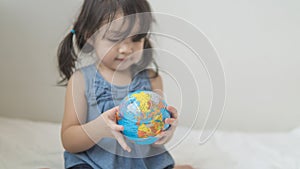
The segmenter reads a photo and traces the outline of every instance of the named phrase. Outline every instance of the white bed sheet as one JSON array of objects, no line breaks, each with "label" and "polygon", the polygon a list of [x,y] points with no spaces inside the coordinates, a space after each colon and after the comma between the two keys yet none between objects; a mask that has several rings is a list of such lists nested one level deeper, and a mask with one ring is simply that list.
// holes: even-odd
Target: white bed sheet
[{"label": "white bed sheet", "polygon": [[[181,143],[170,150],[175,159],[178,164],[190,164],[199,169],[290,169],[300,169],[300,127],[289,132],[283,133],[251,133],[227,132],[217,131],[214,135],[208,142],[203,145],[198,144],[200,130],[193,130]],[[0,117],[0,169],[19,169],[24,169],[45,168],[58,169],[63,168],[63,149],[60,140],[60,125],[58,124],[43,122],[36,122],[25,120],[12,119]],[[187,128],[179,126],[173,140],[166,147],[172,147],[178,136],[187,131]]]}]

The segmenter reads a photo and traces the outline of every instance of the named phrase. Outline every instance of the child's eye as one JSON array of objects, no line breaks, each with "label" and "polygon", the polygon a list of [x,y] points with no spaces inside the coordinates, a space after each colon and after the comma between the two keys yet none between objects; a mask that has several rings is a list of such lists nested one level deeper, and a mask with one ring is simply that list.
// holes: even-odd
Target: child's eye
[{"label": "child's eye", "polygon": [[[131,36],[133,37],[129,37],[132,42],[141,42],[144,37],[136,36]],[[106,38],[107,40],[114,43],[119,42],[124,40],[125,39],[113,38]]]},{"label": "child's eye", "polygon": [[117,42],[122,40],[119,39],[113,39],[107,38],[108,41],[113,42]]},{"label": "child's eye", "polygon": [[141,42],[143,38],[144,37],[142,37],[135,36],[131,38],[132,40],[132,42]]},{"label": "child's eye", "polygon": [[132,42],[141,42],[142,39],[140,39],[132,38]]},{"label": "child's eye", "polygon": [[132,39],[133,42],[139,42],[143,40],[141,39],[144,39],[146,35],[147,34],[139,34],[132,37]]}]

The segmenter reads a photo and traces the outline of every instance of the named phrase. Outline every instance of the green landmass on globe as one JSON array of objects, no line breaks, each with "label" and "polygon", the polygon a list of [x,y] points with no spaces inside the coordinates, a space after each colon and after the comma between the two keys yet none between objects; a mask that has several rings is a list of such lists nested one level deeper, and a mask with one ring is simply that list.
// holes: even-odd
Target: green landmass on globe
[{"label": "green landmass on globe", "polygon": [[166,109],[167,105],[160,95],[154,92],[150,91],[139,90],[134,92],[127,95],[121,102],[119,107],[119,111],[117,114],[117,123],[124,126],[123,134],[129,139],[138,144],[151,144],[158,140],[156,136],[169,127],[169,124],[165,124],[164,121],[165,119],[170,117],[170,113]]}]

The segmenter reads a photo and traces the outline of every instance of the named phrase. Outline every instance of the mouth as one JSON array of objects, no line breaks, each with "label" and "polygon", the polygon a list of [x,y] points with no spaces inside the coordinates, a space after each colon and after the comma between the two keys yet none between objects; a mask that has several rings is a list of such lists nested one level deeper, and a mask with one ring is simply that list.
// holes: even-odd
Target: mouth
[{"label": "mouth", "polygon": [[115,58],[116,61],[118,61],[122,62],[127,60],[125,56],[124,58]]},{"label": "mouth", "polygon": [[117,58],[114,60],[122,62],[126,60],[125,58]]}]

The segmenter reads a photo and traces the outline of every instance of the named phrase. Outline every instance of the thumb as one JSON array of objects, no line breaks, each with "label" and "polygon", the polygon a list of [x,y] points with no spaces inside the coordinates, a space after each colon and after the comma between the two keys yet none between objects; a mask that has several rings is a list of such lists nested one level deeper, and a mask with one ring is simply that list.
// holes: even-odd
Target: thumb
[{"label": "thumb", "polygon": [[119,110],[119,106],[116,106],[111,109],[107,110],[107,113],[110,115],[115,115]]},{"label": "thumb", "polygon": [[106,116],[105,121],[106,123],[111,129],[119,131],[123,131],[124,129],[125,128],[121,125],[116,124],[116,113],[118,112],[119,108],[117,105],[116,107],[115,107],[111,109],[106,111],[105,113],[106,115],[104,117]]},{"label": "thumb", "polygon": [[113,121],[116,121],[116,117],[119,110],[119,106],[115,106],[117,107],[114,107],[106,111],[105,113],[108,118],[109,119]]}]

